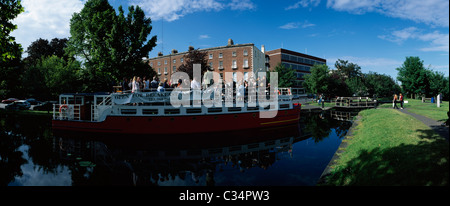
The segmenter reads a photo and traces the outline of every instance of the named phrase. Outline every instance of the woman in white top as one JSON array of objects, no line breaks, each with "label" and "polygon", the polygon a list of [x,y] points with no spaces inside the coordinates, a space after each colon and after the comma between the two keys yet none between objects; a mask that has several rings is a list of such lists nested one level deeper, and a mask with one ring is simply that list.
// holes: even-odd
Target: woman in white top
[{"label": "woman in white top", "polygon": [[134,77],[132,83],[132,93],[139,92],[139,82],[140,78],[135,76]]}]

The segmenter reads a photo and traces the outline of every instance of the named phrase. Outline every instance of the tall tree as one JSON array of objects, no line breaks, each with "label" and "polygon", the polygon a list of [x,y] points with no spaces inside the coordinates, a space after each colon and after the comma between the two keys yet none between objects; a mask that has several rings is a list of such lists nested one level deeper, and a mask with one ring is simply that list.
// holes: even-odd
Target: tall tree
[{"label": "tall tree", "polygon": [[192,47],[190,47],[188,53],[184,55],[184,64],[180,65],[177,69],[177,72],[184,72],[188,74],[190,79],[193,79],[193,64],[201,64],[201,79],[203,79],[203,75],[206,71],[210,69],[209,65],[208,65],[206,57],[207,57],[207,52],[205,51],[200,51],[199,49],[195,49]]},{"label": "tall tree", "polygon": [[329,92],[329,82],[330,76],[329,71],[330,71],[328,66],[324,64],[323,65],[319,65],[315,64],[311,69],[311,73],[307,75],[304,76],[305,80],[303,83],[303,85],[308,93],[317,94],[323,93],[328,94]]},{"label": "tall tree", "polygon": [[348,60],[344,60],[338,59],[335,63],[335,67],[340,75],[341,75],[347,79],[350,79],[355,77],[359,77],[362,75],[361,68],[361,67],[356,64],[350,62],[349,64]]},{"label": "tall tree", "polygon": [[24,11],[20,0],[10,0],[8,1],[0,1],[0,52],[1,56],[0,58],[2,65],[8,61],[18,57],[20,58],[21,46],[15,42],[15,37],[9,35],[13,30],[17,29],[17,25],[14,25],[11,21],[17,17],[21,13]]},{"label": "tall tree", "polygon": [[369,96],[385,97],[392,97],[392,94],[397,93],[399,93],[401,89],[399,85],[397,84],[393,78],[387,75],[383,74],[379,74],[375,72],[370,72],[367,74],[365,74],[365,85],[367,89],[367,92]]},{"label": "tall tree", "polygon": [[147,38],[151,31],[151,20],[145,17],[144,12],[138,7],[129,7],[128,15],[125,17],[122,7],[119,8],[119,15],[117,15],[113,7],[109,4],[107,0],[88,0],[83,8],[80,12],[73,15],[70,25],[71,38],[69,39],[67,51],[83,59],[85,68],[84,75],[84,81],[88,83],[87,91],[96,91],[100,90],[107,91],[111,90],[112,82],[117,82],[125,76],[144,75],[150,76],[153,72],[149,66],[143,63],[143,58],[148,56],[148,54],[156,44],[156,35],[147,41]]},{"label": "tall tree", "polygon": [[395,69],[398,71],[397,79],[402,83],[404,93],[412,95],[415,94],[422,95],[426,93],[427,79],[426,75],[427,73],[422,60],[418,57],[407,57],[401,67]]},{"label": "tall tree", "polygon": [[[274,72],[278,72],[278,86],[281,87],[291,87],[295,85],[295,80],[296,82],[297,78],[295,74],[295,70],[291,68],[287,68],[284,64],[280,63],[278,63],[278,65],[274,68]],[[270,75],[266,75],[269,76],[270,78]]]},{"label": "tall tree", "polygon": [[149,52],[156,46],[157,37],[155,36],[148,40],[147,38],[152,29],[151,23],[151,19],[145,17],[145,14],[141,8],[132,6],[129,7],[127,16],[125,16],[121,5],[118,7],[119,13],[115,20],[115,24],[112,29],[110,37],[106,42],[111,48],[110,54],[114,65],[112,65],[118,69],[112,70],[116,73],[112,74],[121,79],[122,77],[141,76],[146,76],[151,77],[156,74],[148,63],[144,62],[142,58],[144,57],[148,57]]},{"label": "tall tree", "polygon": [[12,24],[12,20],[16,18],[20,13],[24,11],[20,0],[11,0],[5,1],[1,0],[0,3],[0,95],[9,95],[13,89],[17,86],[17,80],[20,68],[20,59],[22,51],[21,45],[15,42],[15,37],[9,35],[13,30],[17,29],[17,25]]}]

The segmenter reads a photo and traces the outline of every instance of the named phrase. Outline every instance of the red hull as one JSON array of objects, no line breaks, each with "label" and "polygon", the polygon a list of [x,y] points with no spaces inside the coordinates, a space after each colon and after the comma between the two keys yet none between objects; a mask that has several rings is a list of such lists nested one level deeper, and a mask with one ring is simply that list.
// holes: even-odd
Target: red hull
[{"label": "red hull", "polygon": [[259,118],[259,112],[245,113],[238,113],[211,115],[170,116],[109,116],[102,122],[77,121],[61,120],[53,120],[52,125],[54,130],[78,131],[83,132],[106,133],[129,134],[177,134],[200,133],[216,132],[271,127],[292,124],[296,124],[300,118],[300,107],[294,107],[294,109],[278,111],[277,116],[273,118]]}]

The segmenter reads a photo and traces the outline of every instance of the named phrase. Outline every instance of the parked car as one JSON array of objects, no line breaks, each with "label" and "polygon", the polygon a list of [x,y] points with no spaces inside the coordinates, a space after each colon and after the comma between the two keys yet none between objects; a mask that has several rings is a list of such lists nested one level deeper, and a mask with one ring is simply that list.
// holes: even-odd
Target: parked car
[{"label": "parked car", "polygon": [[13,102],[20,100],[16,98],[9,98],[1,101],[3,102],[1,103],[9,104]]},{"label": "parked car", "polygon": [[35,106],[34,106],[33,110],[44,111],[49,111],[53,110],[53,103],[46,101],[47,102],[42,102],[39,104]]},{"label": "parked car", "polygon": [[25,100],[31,105],[37,105],[41,103],[42,102],[35,100],[37,99],[32,98]]},{"label": "parked car", "polygon": [[13,102],[7,105],[6,105],[5,109],[10,110],[27,110],[32,106],[29,103],[24,100],[20,100]]}]

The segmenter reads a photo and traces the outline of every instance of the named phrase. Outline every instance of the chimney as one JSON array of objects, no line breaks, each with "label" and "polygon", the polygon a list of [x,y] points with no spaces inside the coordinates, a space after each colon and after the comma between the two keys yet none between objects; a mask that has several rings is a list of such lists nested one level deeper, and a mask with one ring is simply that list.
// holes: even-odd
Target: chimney
[{"label": "chimney", "polygon": [[175,49],[172,49],[171,54],[177,54],[179,52]]},{"label": "chimney", "polygon": [[265,46],[263,44],[261,47],[261,52],[264,53],[265,53]]},{"label": "chimney", "polygon": [[188,51],[190,51],[194,50],[194,47],[193,46],[189,46]]},{"label": "chimney", "polygon": [[158,52],[158,56],[163,56],[163,53],[162,52]]},{"label": "chimney", "polygon": [[234,45],[234,43],[232,39],[230,39],[232,38],[228,39],[228,46]]}]

